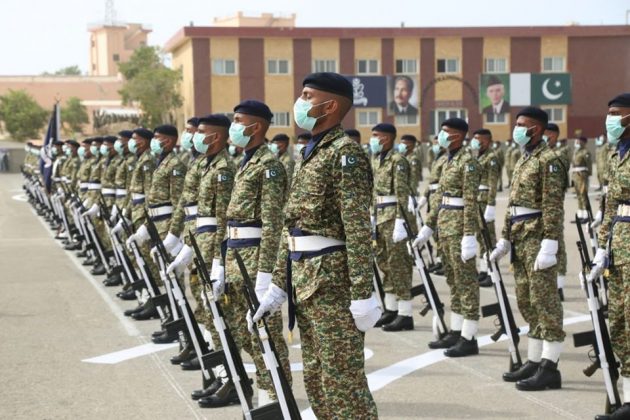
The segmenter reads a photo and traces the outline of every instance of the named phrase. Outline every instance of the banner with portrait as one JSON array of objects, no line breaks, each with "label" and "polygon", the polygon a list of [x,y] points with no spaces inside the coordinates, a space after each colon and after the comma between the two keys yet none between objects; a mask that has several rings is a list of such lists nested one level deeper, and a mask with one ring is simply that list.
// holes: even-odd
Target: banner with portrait
[{"label": "banner with portrait", "polygon": [[417,115],[419,100],[418,84],[414,77],[406,75],[397,75],[393,76],[387,76],[387,115],[393,116],[408,115]]},{"label": "banner with portrait", "polygon": [[479,100],[480,112],[488,117],[489,121],[496,115],[504,114],[510,112],[510,74],[481,74],[479,86]]}]

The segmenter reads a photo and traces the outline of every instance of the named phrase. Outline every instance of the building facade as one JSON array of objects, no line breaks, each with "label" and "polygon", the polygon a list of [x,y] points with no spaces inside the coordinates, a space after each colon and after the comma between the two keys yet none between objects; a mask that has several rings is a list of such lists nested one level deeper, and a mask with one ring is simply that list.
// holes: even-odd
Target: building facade
[{"label": "building facade", "polygon": [[344,122],[345,128],[356,127],[366,142],[373,124],[384,121],[395,123],[401,133],[409,133],[427,139],[436,132],[444,119],[455,115],[467,119],[472,129],[483,127],[491,129],[497,139],[509,139],[516,112],[526,104],[538,105],[547,110],[551,120],[559,124],[563,136],[585,135],[591,137],[603,133],[603,117],[608,99],[630,87],[630,26],[497,27],[479,28],[310,28],[282,27],[216,27],[183,27],[171,38],[164,48],[172,54],[173,69],[181,69],[183,77],[181,88],[184,104],[178,112],[178,121],[212,112],[231,114],[233,108],[240,100],[250,98],[265,101],[275,114],[270,136],[280,132],[299,133],[292,119],[292,106],[300,92],[303,76],[314,71],[335,71],[347,76],[355,88],[354,107]]}]

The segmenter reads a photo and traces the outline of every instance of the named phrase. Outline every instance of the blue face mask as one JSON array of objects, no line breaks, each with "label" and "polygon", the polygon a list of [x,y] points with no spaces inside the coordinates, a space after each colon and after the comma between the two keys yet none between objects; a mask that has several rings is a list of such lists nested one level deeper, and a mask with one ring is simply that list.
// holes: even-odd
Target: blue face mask
[{"label": "blue face mask", "polygon": [[256,123],[252,124],[248,126],[245,126],[239,123],[232,122],[229,129],[229,134],[230,138],[236,147],[237,146],[243,148],[245,148],[249,142],[251,137],[244,134],[245,130],[249,127],[255,125]]},{"label": "blue face mask", "polygon": [[439,153],[441,149],[440,145],[439,144],[435,144],[431,146],[431,149],[434,155],[437,156]]},{"label": "blue face mask", "polygon": [[137,147],[137,143],[136,139],[133,139],[133,138],[128,141],[128,149],[131,153],[136,154],[138,150]]},{"label": "blue face mask", "polygon": [[121,156],[124,154],[124,149],[121,141],[120,140],[116,140],[114,144],[114,148],[117,153]]},{"label": "blue face mask", "polygon": [[319,117],[313,117],[307,115],[313,107],[321,105],[331,101],[323,102],[319,104],[314,105],[307,101],[299,97],[294,104],[294,119],[297,126],[303,129],[308,131],[312,131],[318,119],[323,117],[327,114],[325,114]]},{"label": "blue face mask", "polygon": [[608,136],[610,138],[612,137],[618,140],[627,128],[621,125],[621,119],[627,117],[629,115],[624,116],[616,115],[607,115],[605,124]]},{"label": "blue face mask", "polygon": [[399,153],[404,154],[408,153],[407,152],[407,145],[403,143],[401,143],[398,145],[398,149]]},{"label": "blue face mask", "polygon": [[513,130],[513,138],[516,143],[520,146],[522,147],[526,145],[531,140],[531,136],[527,136],[527,132],[529,128],[530,127],[519,126],[515,126]]},{"label": "blue face mask", "polygon": [[192,140],[194,147],[196,151],[202,154],[206,153],[209,147],[209,144],[204,144],[204,142],[207,136],[204,134],[199,132],[194,134]]},{"label": "blue face mask", "polygon": [[181,145],[184,150],[189,151],[192,149],[193,145],[193,134],[188,132],[186,132],[182,134],[181,143]]},{"label": "blue face mask", "polygon": [[236,146],[232,145],[229,145],[228,150],[228,151],[231,156],[235,156],[237,152]]},{"label": "blue face mask", "polygon": [[101,155],[105,156],[109,155],[109,148],[105,145],[104,144],[100,146],[100,150],[99,150]]},{"label": "blue face mask", "polygon": [[447,149],[450,143],[449,136],[449,135],[446,131],[442,130],[438,133],[438,143],[441,148],[446,149]]},{"label": "blue face mask", "polygon": [[269,150],[275,155],[277,155],[279,152],[279,148],[277,144],[275,143],[270,143],[268,146]]},{"label": "blue face mask", "polygon": [[479,140],[475,138],[473,138],[470,143],[470,149],[473,150],[480,150],[481,145],[480,144]]},{"label": "blue face mask", "polygon": [[80,146],[78,149],[78,156],[82,159],[86,158],[85,157],[86,150],[84,146]]},{"label": "blue face mask", "polygon": [[383,148],[382,144],[380,144],[380,139],[376,137],[372,137],[369,144],[371,152],[375,155],[381,152]]},{"label": "blue face mask", "polygon": [[90,151],[93,156],[98,157],[99,155],[99,147],[94,145],[90,146]]},{"label": "blue face mask", "polygon": [[154,138],[151,139],[150,146],[151,151],[156,155],[161,154],[163,150],[162,144],[160,143],[159,139],[158,139],[154,137]]}]

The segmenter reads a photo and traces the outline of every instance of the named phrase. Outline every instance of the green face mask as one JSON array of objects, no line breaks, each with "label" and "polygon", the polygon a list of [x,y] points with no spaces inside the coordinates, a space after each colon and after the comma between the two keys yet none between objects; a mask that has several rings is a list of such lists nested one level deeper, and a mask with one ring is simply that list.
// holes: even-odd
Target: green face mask
[{"label": "green face mask", "polygon": [[116,140],[116,141],[114,144],[114,148],[117,153],[121,156],[124,154],[124,149],[121,141],[120,140]]},{"label": "green face mask", "polygon": [[104,144],[100,146],[100,154],[104,156],[108,156],[109,154],[109,148]]},{"label": "green face mask", "polygon": [[85,157],[86,150],[84,146],[80,146],[78,149],[78,156],[82,159],[86,158]]},{"label": "green face mask", "polygon": [[513,130],[513,138],[516,143],[520,146],[522,147],[526,145],[531,140],[531,136],[527,136],[527,132],[529,128],[530,127],[519,126],[515,126]]},{"label": "green face mask", "polygon": [[277,144],[275,143],[270,143],[268,146],[269,150],[275,155],[277,155],[279,152],[279,148]]},{"label": "green face mask", "polygon": [[128,141],[128,149],[131,153],[136,154],[137,152],[137,141],[133,138]]}]

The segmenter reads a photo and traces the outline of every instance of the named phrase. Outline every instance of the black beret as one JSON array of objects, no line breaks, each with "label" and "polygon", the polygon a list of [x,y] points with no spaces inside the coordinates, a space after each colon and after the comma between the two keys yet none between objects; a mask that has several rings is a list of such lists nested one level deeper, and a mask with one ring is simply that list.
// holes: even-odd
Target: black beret
[{"label": "black beret", "polygon": [[476,129],[478,130],[474,131],[473,136],[476,135],[486,135],[491,137],[492,135],[491,131],[488,129],[483,128],[481,129]]},{"label": "black beret", "polygon": [[453,117],[446,120],[440,126],[444,126],[461,131],[465,133],[468,132],[468,125],[466,121],[460,118]]},{"label": "black beret", "polygon": [[530,106],[522,109],[516,116],[517,119],[520,116],[525,116],[531,118],[540,122],[546,127],[548,123],[548,114],[540,108]]},{"label": "black beret", "polygon": [[487,81],[486,86],[490,86],[494,85],[503,84],[503,83],[497,76],[493,75],[487,79]]},{"label": "black beret", "polygon": [[417,138],[413,135],[409,134],[406,134],[401,137],[402,142],[403,141],[409,141],[415,143],[417,142]]},{"label": "black beret", "polygon": [[117,139],[117,137],[115,136],[106,136],[104,137],[103,138],[103,142],[113,144]]},{"label": "black beret", "polygon": [[153,130],[157,133],[177,138],[178,136],[178,131],[176,127],[172,125],[161,125],[157,127]]},{"label": "black beret", "polygon": [[229,128],[231,124],[231,122],[229,118],[223,114],[211,114],[197,119],[197,126],[202,124],[207,125],[217,126]]},{"label": "black beret", "polygon": [[271,141],[274,142],[278,141],[281,142],[288,142],[289,140],[289,136],[283,133],[281,133],[274,136]]},{"label": "black beret", "polygon": [[79,143],[75,140],[74,139],[70,139],[65,141],[65,144],[74,146],[75,147],[79,147]]},{"label": "black beret", "polygon": [[103,137],[94,137],[91,139],[91,143],[102,143],[103,139]]},{"label": "black beret", "polygon": [[577,140],[581,142],[586,142],[588,141],[587,137],[582,136],[577,139]]},{"label": "black beret", "polygon": [[59,140],[54,140],[52,143],[53,145],[57,146],[61,146],[65,143],[63,141]]},{"label": "black beret", "polygon": [[[308,132],[304,132],[299,134],[298,133],[297,139],[300,140],[300,139],[311,140],[312,138],[312,134]],[[347,135],[347,132],[346,133]]]},{"label": "black beret", "polygon": [[129,139],[132,137],[133,133],[133,131],[129,130],[123,130],[117,133],[121,137],[123,137]]},{"label": "black beret", "polygon": [[630,93],[624,93],[617,96],[610,101],[609,100],[608,107],[618,106],[616,107],[630,107]]},{"label": "black beret", "polygon": [[393,124],[385,123],[380,123],[372,127],[372,131],[376,131],[385,133],[389,133],[395,135],[396,135],[396,129]]},{"label": "black beret", "polygon": [[356,137],[360,138],[361,136],[360,132],[358,130],[354,129],[348,129],[344,131],[345,134],[350,137]]},{"label": "black beret", "polygon": [[273,115],[271,111],[268,106],[264,103],[256,100],[244,100],[233,109],[234,113],[239,113],[259,117],[271,122]]},{"label": "black beret", "polygon": [[152,139],[154,135],[152,131],[145,128],[138,128],[134,130],[133,129],[133,134],[135,134],[145,139],[150,140]]},{"label": "black beret", "polygon": [[187,124],[190,124],[191,126],[198,127],[199,123],[199,118],[195,117],[193,117],[187,120]]},{"label": "black beret", "polygon": [[306,76],[302,84],[305,87],[309,87],[314,89],[331,93],[348,98],[351,102],[353,99],[353,87],[349,80],[345,77],[337,73],[329,72],[321,72],[317,73],[312,73]]},{"label": "black beret", "polygon": [[546,127],[546,130],[555,132],[559,133],[560,131],[560,130],[557,124],[553,123],[548,123]]},{"label": "black beret", "polygon": [[92,140],[92,138],[86,138],[81,141],[81,144],[86,145],[90,145]]}]

